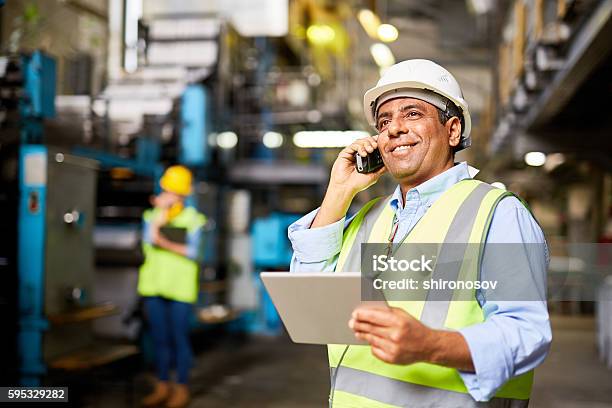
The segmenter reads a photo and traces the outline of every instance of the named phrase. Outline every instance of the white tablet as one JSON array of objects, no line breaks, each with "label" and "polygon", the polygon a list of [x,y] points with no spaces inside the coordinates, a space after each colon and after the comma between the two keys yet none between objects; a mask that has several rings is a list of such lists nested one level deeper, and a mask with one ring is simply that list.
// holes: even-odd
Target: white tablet
[{"label": "white tablet", "polygon": [[261,278],[292,340],[297,343],[318,344],[367,344],[355,338],[354,333],[348,326],[353,310],[360,304],[386,304],[382,302],[361,302],[361,273],[300,273],[278,272],[261,272]]}]

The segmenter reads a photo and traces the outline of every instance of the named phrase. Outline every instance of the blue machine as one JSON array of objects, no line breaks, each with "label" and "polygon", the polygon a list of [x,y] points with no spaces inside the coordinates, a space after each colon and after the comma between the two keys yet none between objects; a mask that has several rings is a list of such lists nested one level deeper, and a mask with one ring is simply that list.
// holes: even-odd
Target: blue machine
[{"label": "blue machine", "polygon": [[87,157],[99,161],[102,167],[121,167],[128,168],[136,174],[152,177],[157,180],[161,177],[164,168],[158,161],[160,149],[159,143],[146,138],[140,138],[137,143],[137,151],[135,159],[123,158],[111,153],[100,150],[83,147],[77,147],[72,150],[74,154],[84,157]]},{"label": "blue machine", "polygon": [[255,219],[252,228],[254,261],[255,267],[270,268],[287,267],[291,261],[292,251],[287,235],[287,227],[298,219],[299,215],[275,212],[264,218],[259,218]]},{"label": "blue machine", "polygon": [[18,214],[19,327],[18,344],[22,385],[32,386],[39,385],[39,378],[46,371],[43,363],[42,342],[43,331],[48,328],[48,323],[44,316],[44,275],[45,261],[44,254],[46,218],[46,179],[47,148],[41,145],[30,145],[26,143],[41,143],[43,135],[43,119],[55,117],[55,92],[56,62],[51,58],[38,50],[31,54],[20,57],[24,93],[19,102],[20,131],[22,144],[19,155],[20,170],[19,175],[20,194]]},{"label": "blue machine", "polygon": [[[17,336],[19,383],[25,386],[38,386],[46,370],[44,361],[88,341],[88,336],[83,334],[75,327],[63,327],[61,331],[52,330],[46,316],[61,313],[67,306],[67,300],[57,294],[69,287],[77,287],[86,293],[92,282],[93,249],[90,242],[96,180],[96,163],[52,150],[43,144],[43,120],[55,116],[55,61],[38,51],[20,58],[19,65],[22,80],[17,86],[23,90],[18,99],[20,143],[18,151],[19,173],[16,182],[19,193],[17,204],[17,237],[16,258],[18,289],[18,332]],[[73,336],[74,342],[55,341],[63,336]],[[65,262],[68,256],[72,256],[70,264]]]},{"label": "blue machine", "polygon": [[274,212],[267,217],[255,219],[252,226],[253,260],[255,269],[254,284],[259,294],[259,309],[247,316],[246,325],[249,332],[273,335],[279,334],[282,326],[280,318],[259,276],[260,272],[267,270],[288,270],[292,255],[292,249],[287,236],[287,227],[301,217],[299,215]]},{"label": "blue machine", "polygon": [[[55,97],[56,65],[54,59],[38,51],[20,58],[23,94],[18,103],[21,146],[19,152],[19,191],[17,261],[19,289],[19,332],[18,337],[20,384],[26,386],[38,386],[46,370],[44,362],[44,332],[49,330],[49,323],[45,317],[46,275],[46,238],[50,230],[47,218],[49,189],[47,177],[49,152],[47,147],[42,145],[44,120],[55,116]],[[209,150],[206,137],[209,131],[207,108],[209,103],[207,89],[200,85],[189,85],[182,96],[180,112],[181,123],[178,162],[191,167],[204,167],[209,161]],[[109,152],[85,148],[73,149],[77,155],[98,160],[103,167],[126,167],[138,174],[148,176],[158,181],[165,169],[160,161],[161,155],[160,139],[153,137],[141,137],[136,142],[136,156],[131,159],[123,158]]]},{"label": "blue machine", "polygon": [[[44,362],[52,361],[57,357],[89,345],[93,334],[79,325],[48,324],[47,319],[53,321],[52,316],[65,315],[86,306],[90,302],[87,295],[93,287],[94,281],[93,269],[94,253],[92,242],[92,231],[94,222],[95,194],[97,174],[97,165],[93,161],[70,155],[44,145],[21,145],[19,153],[19,196],[17,212],[17,233],[18,307],[19,313],[18,356],[21,384],[31,386],[39,385],[40,378],[45,372]],[[70,290],[70,297],[65,293]]]},{"label": "blue machine", "polygon": [[46,170],[47,152],[46,147],[39,145],[23,145],[20,152],[20,168],[19,181],[20,185],[18,249],[20,334],[18,339],[21,376],[21,384],[25,386],[39,386],[39,377],[45,373],[45,367],[43,363],[42,342],[43,331],[48,328],[48,323],[44,316],[44,278],[45,262],[44,253],[46,217]]},{"label": "blue machine", "polygon": [[21,139],[22,143],[38,143],[42,142],[43,130],[43,119],[55,117],[55,99],[56,87],[55,83],[56,73],[56,65],[55,60],[40,51],[36,51],[31,54],[22,56],[21,60],[24,94],[19,103],[19,107],[21,122]]},{"label": "blue machine", "polygon": [[205,166],[209,161],[209,150],[207,138],[210,127],[208,119],[210,115],[205,114],[208,104],[208,92],[204,86],[192,84],[188,86],[182,96],[180,113],[181,125],[180,137],[179,162],[187,166]]}]

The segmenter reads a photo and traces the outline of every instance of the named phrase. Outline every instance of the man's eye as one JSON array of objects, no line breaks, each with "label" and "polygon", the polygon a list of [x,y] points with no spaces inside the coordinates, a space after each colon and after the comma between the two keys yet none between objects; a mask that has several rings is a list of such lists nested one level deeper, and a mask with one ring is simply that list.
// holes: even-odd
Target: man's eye
[{"label": "man's eye", "polygon": [[417,111],[409,111],[408,113],[407,111],[406,117],[414,118],[419,117],[420,117],[420,113]]},{"label": "man's eye", "polygon": [[383,127],[388,125],[389,124],[389,120],[381,120],[378,125],[378,127],[379,129]]}]

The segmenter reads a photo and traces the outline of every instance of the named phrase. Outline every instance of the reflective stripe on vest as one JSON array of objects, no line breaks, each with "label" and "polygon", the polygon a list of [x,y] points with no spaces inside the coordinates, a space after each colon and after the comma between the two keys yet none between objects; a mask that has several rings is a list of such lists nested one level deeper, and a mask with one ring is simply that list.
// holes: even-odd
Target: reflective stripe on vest
[{"label": "reflective stripe on vest", "polygon": [[[478,408],[482,407],[493,408],[526,408],[529,404],[529,400],[525,400],[506,398],[495,398],[487,402],[477,402],[469,394],[443,390],[380,376],[373,375],[369,372],[342,366],[339,371],[344,375],[338,376],[335,387],[336,391],[334,397],[335,407],[342,406],[343,400],[351,399],[347,393],[351,393],[371,401],[365,402],[361,399],[359,407],[381,406],[377,402],[393,407],[408,407],[412,408],[427,407],[437,407]],[[367,394],[363,395],[363,390],[367,390]],[[332,375],[336,368],[332,368]]]},{"label": "reflective stripe on vest", "polygon": [[[418,363],[404,366],[385,363],[371,355],[370,346],[350,346],[337,373],[333,406],[398,407],[408,406],[415,407],[526,406],[531,390],[533,371],[511,379],[488,403],[476,403],[469,394],[457,370],[432,364]],[[466,250],[478,252],[470,254],[471,259],[481,259],[482,251],[494,209],[501,199],[511,194],[475,180],[464,180],[454,185],[437,200],[405,238],[404,243],[442,243],[432,278],[448,280],[456,280],[460,278],[478,279],[479,266],[469,262],[443,262],[448,260],[468,258]],[[390,231],[393,218],[393,211],[387,198],[374,200],[358,213],[345,232],[337,272],[355,272],[361,270],[361,243],[384,243]],[[388,301],[391,306],[402,308],[431,327],[438,328],[457,329],[484,321],[484,316],[473,291],[466,298],[470,301],[448,301],[453,293],[430,291],[424,301]],[[345,345],[329,345],[330,367],[336,367]]]}]

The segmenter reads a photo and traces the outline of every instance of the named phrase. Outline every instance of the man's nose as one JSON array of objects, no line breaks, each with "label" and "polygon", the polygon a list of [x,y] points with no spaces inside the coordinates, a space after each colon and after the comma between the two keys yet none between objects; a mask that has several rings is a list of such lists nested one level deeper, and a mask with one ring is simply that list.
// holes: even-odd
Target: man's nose
[{"label": "man's nose", "polygon": [[402,120],[398,118],[395,118],[389,123],[388,128],[388,133],[389,137],[398,137],[409,132],[407,128]]}]

